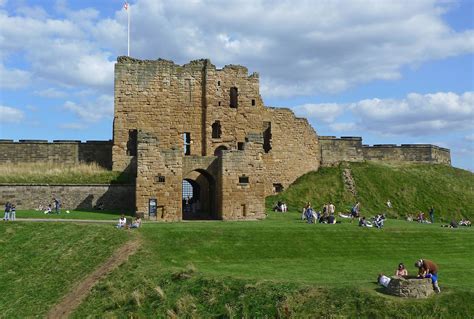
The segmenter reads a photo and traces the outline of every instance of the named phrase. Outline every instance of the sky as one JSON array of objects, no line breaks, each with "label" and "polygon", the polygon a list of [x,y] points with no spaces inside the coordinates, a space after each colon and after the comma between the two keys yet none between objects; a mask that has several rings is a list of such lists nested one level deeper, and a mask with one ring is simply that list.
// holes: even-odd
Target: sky
[{"label": "sky", "polygon": [[91,140],[107,140],[112,138],[114,64],[118,56],[127,55],[127,12],[131,20],[131,56],[140,59],[169,59],[181,65],[195,59],[208,58],[219,68],[229,64],[241,64],[260,74],[260,92],[266,106],[290,107],[297,115],[308,119],[319,135],[348,136],[362,136],[364,144],[405,144],[414,143],[433,144],[451,149],[452,165],[474,171],[474,0],[334,0],[330,1],[278,0],[221,1],[215,0],[130,0],[128,13],[123,7],[124,2],[116,0],[56,0],[0,0],[0,139]]}]

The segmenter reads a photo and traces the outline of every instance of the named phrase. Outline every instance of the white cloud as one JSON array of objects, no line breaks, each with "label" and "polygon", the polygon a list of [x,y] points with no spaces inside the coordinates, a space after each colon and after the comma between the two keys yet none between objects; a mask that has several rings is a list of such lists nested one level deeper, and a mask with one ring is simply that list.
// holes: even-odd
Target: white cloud
[{"label": "white cloud", "polygon": [[415,136],[422,135],[427,135],[435,133],[456,131],[473,129],[474,123],[474,92],[466,92],[460,95],[450,92],[440,92],[432,94],[424,94],[410,93],[406,98],[401,100],[387,99],[370,99],[351,104],[350,107],[355,116],[359,118],[359,124],[370,131],[409,135]]},{"label": "white cloud", "polygon": [[24,118],[24,112],[21,110],[16,108],[5,106],[0,105],[0,118],[2,119],[2,123],[17,123],[21,122]]},{"label": "white cloud", "polygon": [[0,61],[0,88],[7,89],[18,89],[26,87],[30,83],[31,79],[31,74],[28,72],[23,70],[12,68],[8,69],[4,67],[4,66]]},{"label": "white cloud", "polygon": [[87,128],[87,127],[88,126],[83,123],[63,123],[58,126],[62,129],[73,130],[83,130]]},{"label": "white cloud", "polygon": [[63,109],[67,110],[77,115],[81,119],[87,122],[96,122],[104,118],[112,118],[113,114],[113,106],[114,100],[113,96],[107,95],[100,95],[96,100],[92,101],[86,101],[79,104],[75,102],[71,101],[66,101],[64,105],[63,104]]},{"label": "white cloud", "polygon": [[34,92],[36,95],[47,98],[63,98],[67,96],[68,95],[66,92],[59,90],[55,88],[47,88],[49,89],[39,90]]},{"label": "white cloud", "polygon": [[[185,63],[192,59],[209,57],[218,66],[233,63],[247,65],[251,71],[260,71],[262,82],[261,91],[264,96],[282,96],[311,95],[323,92],[339,92],[359,84],[381,79],[391,80],[400,78],[402,67],[415,66],[427,61],[474,52],[474,30],[456,32],[443,19],[443,15],[453,5],[435,0],[402,1],[355,0],[313,1],[261,1],[221,2],[217,5],[213,0],[189,1],[173,1],[137,0],[131,6],[131,56],[153,59],[160,57],[171,59],[179,63]],[[67,7],[67,1],[57,1],[55,8],[62,18],[53,17],[54,12],[45,12],[44,8],[21,6],[16,17],[0,10],[0,53],[5,56],[17,54],[24,56],[36,78],[68,86],[92,87],[101,90],[111,90],[113,83],[113,59],[126,53],[126,13],[119,4],[113,17],[101,18],[97,9],[89,8],[74,11]]]},{"label": "white cloud", "polygon": [[295,107],[293,109],[297,115],[311,119],[328,123],[332,123],[337,117],[343,113],[343,106],[335,103],[327,103],[323,104],[306,104]]},{"label": "white cloud", "polygon": [[[474,142],[474,133],[470,134],[464,137],[466,141],[471,142],[471,143]],[[474,126],[472,129],[474,130]]]}]

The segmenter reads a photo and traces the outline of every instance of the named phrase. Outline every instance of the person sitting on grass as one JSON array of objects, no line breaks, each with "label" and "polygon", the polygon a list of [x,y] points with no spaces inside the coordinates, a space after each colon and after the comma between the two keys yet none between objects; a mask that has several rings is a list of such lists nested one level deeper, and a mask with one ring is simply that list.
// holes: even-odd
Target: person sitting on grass
[{"label": "person sitting on grass", "polygon": [[374,223],[375,227],[379,228],[379,229],[383,227],[385,218],[386,217],[382,214],[378,214],[374,219]]},{"label": "person sitting on grass", "polygon": [[51,214],[52,212],[51,204],[50,203],[44,212],[44,214]]},{"label": "person sitting on grass", "polygon": [[130,228],[138,228],[140,227],[142,222],[141,223],[141,219],[140,216],[137,216],[131,225]]},{"label": "person sitting on grass", "polygon": [[408,276],[408,272],[403,263],[400,263],[398,266],[397,270],[396,268],[395,276],[404,277]]},{"label": "person sitting on grass", "polygon": [[425,259],[420,259],[415,263],[415,267],[419,269],[417,278],[431,278],[433,289],[438,293],[440,293],[440,288],[438,284],[438,267],[433,261]]},{"label": "person sitting on grass", "polygon": [[463,218],[459,223],[459,226],[462,226],[471,227],[471,221],[467,219]]},{"label": "person sitting on grass", "polygon": [[117,226],[116,224],[116,228],[125,228],[127,223],[127,220],[124,214],[122,214],[119,220]]},{"label": "person sitting on grass", "polygon": [[363,217],[359,220],[359,226],[362,227],[373,227],[373,226],[370,222],[366,220],[365,216]]}]

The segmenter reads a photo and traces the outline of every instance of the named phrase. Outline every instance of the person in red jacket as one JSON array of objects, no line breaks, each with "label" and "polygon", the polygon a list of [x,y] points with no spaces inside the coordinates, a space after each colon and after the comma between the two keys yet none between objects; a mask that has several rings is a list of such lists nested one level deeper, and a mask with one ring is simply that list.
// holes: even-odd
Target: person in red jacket
[{"label": "person in red jacket", "polygon": [[415,264],[415,268],[416,266],[419,270],[418,275],[419,278],[431,278],[433,286],[433,289],[438,293],[440,293],[440,288],[438,284],[438,267],[433,261],[425,259],[419,259]]}]

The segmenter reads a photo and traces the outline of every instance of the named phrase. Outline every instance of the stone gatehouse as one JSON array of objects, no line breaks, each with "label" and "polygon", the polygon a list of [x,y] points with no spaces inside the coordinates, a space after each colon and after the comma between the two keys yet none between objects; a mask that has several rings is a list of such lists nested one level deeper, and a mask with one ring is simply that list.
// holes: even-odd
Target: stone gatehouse
[{"label": "stone gatehouse", "polygon": [[218,70],[209,60],[199,60],[180,66],[165,60],[145,61],[121,56],[115,66],[115,105],[113,147],[112,152],[113,170],[136,172],[136,211],[149,215],[151,199],[153,212],[156,203],[156,220],[174,220],[201,218],[232,220],[264,218],[265,214],[264,201],[265,196],[285,188],[301,175],[319,168],[321,160],[317,134],[306,119],[298,118],[288,109],[264,107],[259,91],[259,76],[255,73],[249,75],[246,67],[231,65]]}]

